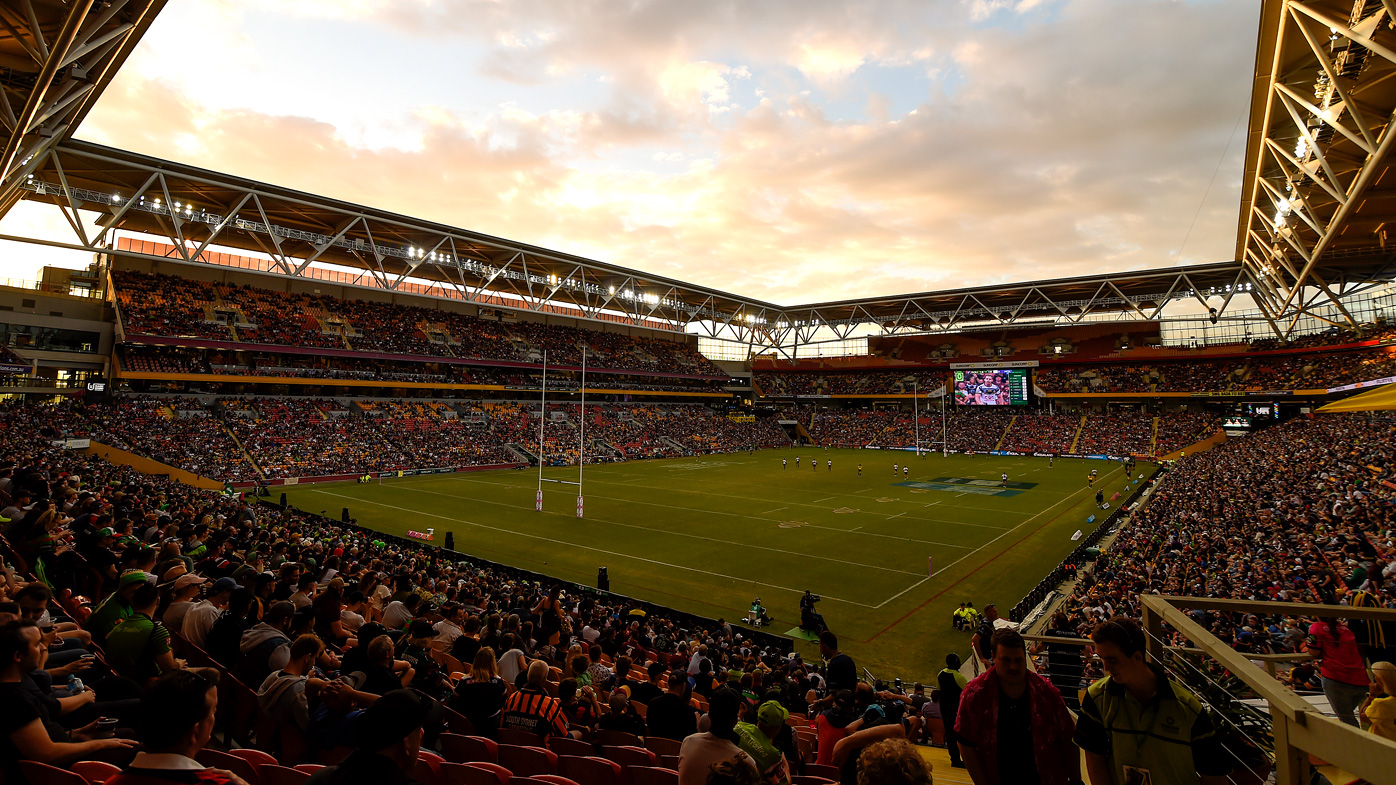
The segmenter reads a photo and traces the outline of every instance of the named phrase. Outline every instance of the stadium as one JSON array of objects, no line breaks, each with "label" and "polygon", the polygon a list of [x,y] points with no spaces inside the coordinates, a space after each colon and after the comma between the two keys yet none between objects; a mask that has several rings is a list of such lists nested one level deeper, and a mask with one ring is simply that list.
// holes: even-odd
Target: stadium
[{"label": "stadium", "polygon": [[1396,193],[1386,181],[1396,96],[1396,4],[1374,0],[1267,0],[1260,4],[1252,93],[1236,127],[1246,127],[1233,259],[875,295],[786,305],[743,293],[740,275],[714,287],[353,201],[85,140],[81,125],[167,3],[2,1],[0,212],[39,210],[70,231],[41,238],[0,231],[4,245],[82,254],[86,268],[44,267],[37,280],[0,279],[0,661],[7,725],[0,774],[18,785],[143,785],[189,777],[253,785],[414,780],[422,785],[917,782],[1391,783],[1396,760],[1396,417],[1396,252],[1386,247]]}]

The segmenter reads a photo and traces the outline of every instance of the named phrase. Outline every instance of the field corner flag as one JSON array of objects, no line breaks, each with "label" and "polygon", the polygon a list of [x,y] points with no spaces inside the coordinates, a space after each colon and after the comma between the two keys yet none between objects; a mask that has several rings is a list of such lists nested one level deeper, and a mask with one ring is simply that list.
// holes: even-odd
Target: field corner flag
[{"label": "field corner flag", "polygon": [[576,515],[579,519],[583,517],[583,510],[584,506],[583,501],[583,496],[579,495],[577,498]]},{"label": "field corner flag", "polygon": [[538,490],[536,495],[535,510],[538,511],[543,511],[543,493],[540,488],[540,490]]},{"label": "field corner flag", "polygon": [[932,577],[934,572],[933,556],[928,556],[928,579]]}]

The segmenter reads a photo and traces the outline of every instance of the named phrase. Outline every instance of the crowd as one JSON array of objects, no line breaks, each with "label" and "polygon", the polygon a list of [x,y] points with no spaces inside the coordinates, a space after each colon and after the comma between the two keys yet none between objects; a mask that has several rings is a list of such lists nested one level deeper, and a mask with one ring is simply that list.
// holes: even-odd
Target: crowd
[{"label": "crowd", "polygon": [[831,372],[826,373],[804,372],[755,372],[753,382],[759,392],[767,397],[888,394],[912,394],[916,389],[926,393],[945,384],[944,371],[904,370],[892,371]]},{"label": "crowd", "polygon": [[[835,717],[870,706],[870,692],[831,632],[820,638],[821,663],[806,663],[784,645],[762,644],[724,622],[685,616],[617,597],[542,585],[505,568],[481,567],[434,548],[400,542],[296,510],[257,506],[52,446],[49,435],[70,429],[65,406],[0,406],[6,438],[0,473],[0,502],[17,511],[0,540],[0,698],[6,708],[0,726],[0,767],[7,783],[24,785],[46,765],[83,770],[81,761],[104,760],[123,767],[104,778],[115,785],[187,782],[244,783],[229,767],[261,777],[261,761],[315,766],[317,783],[433,781],[446,762],[487,767],[463,734],[490,740],[491,761],[515,766],[521,775],[546,744],[550,769],[563,774],[602,764],[617,777],[630,766],[668,764],[682,783],[776,781],[817,769],[849,782],[930,783],[929,772],[906,738],[919,730],[919,720],[852,716],[816,736],[814,715]],[[223,753],[235,744],[276,758]],[[606,744],[634,744],[618,753]]]},{"label": "crowd", "polygon": [[[320,355],[282,354],[267,352],[235,352],[211,349],[123,345],[118,350],[125,371],[180,374],[208,374],[284,378],[382,381],[387,388],[394,382],[504,386],[511,390],[540,390],[544,375],[538,370],[452,364],[437,361],[371,360]],[[612,373],[588,373],[589,389],[617,389],[662,392],[720,392],[726,379],[688,379]],[[549,391],[580,389],[580,373],[573,371],[549,371],[547,382]],[[347,395],[357,391],[373,392],[373,388],[345,387]]]},{"label": "crowd", "polygon": [[550,364],[580,366],[585,351],[590,366],[600,369],[720,376],[722,372],[689,343],[521,320],[505,321],[405,305],[271,291],[248,286],[206,283],[175,277],[117,270],[112,275],[119,316],[126,334],[199,338],[238,343],[339,349],[420,356],[540,362],[546,350]]},{"label": "crowd", "polygon": [[1040,368],[1035,375],[1035,383],[1047,393],[1192,392],[1227,391],[1251,392],[1327,388],[1396,375],[1396,357],[1386,347],[1362,350],[1281,355],[1264,355],[1216,361],[1185,360],[1148,364],[1119,364]]}]

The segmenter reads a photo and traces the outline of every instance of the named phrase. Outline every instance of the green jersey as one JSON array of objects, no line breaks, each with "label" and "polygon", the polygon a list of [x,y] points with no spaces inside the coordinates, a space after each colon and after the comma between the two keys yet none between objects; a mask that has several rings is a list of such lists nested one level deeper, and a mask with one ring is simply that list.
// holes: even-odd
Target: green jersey
[{"label": "green jersey", "polygon": [[790,779],[788,765],[782,753],[760,729],[757,725],[749,723],[738,723],[735,730],[740,739],[739,748],[754,759],[764,785],[790,785]]}]

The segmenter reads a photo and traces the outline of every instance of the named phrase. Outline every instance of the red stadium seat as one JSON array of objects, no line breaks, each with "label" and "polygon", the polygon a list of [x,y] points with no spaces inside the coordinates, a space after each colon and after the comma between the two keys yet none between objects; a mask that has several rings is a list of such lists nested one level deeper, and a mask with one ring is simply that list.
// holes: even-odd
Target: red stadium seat
[{"label": "red stadium seat", "polygon": [[75,772],[34,761],[22,760],[18,762],[20,770],[30,785],[88,785],[88,781]]},{"label": "red stadium seat", "polygon": [[[448,785],[507,785],[513,773],[501,766],[484,762],[455,764],[454,769],[463,779],[458,782],[453,780],[449,769],[447,773],[447,779]],[[444,766],[452,766],[450,763]]]},{"label": "red stadium seat", "polygon": [[584,757],[594,755],[596,751],[591,743],[567,736],[554,736],[547,740],[548,748],[559,755],[568,755]]},{"label": "red stadium seat", "polygon": [[411,773],[411,778],[422,785],[445,785],[445,780],[440,767],[445,761],[441,756],[426,750],[420,750]]},{"label": "red stadium seat", "polygon": [[262,782],[266,785],[302,785],[311,775],[304,771],[279,765],[263,765],[260,769]]},{"label": "red stadium seat", "polygon": [[579,785],[576,782],[560,775],[536,775],[528,779],[548,785]]},{"label": "red stadium seat", "polygon": [[71,770],[92,785],[100,785],[112,776],[120,773],[121,768],[113,764],[103,761],[80,761],[71,765]]},{"label": "red stadium seat", "polygon": [[645,738],[644,747],[659,755],[678,755],[682,746],[680,741],[656,736],[650,736]]},{"label": "red stadium seat", "polygon": [[255,765],[243,757],[219,751],[206,748],[199,751],[195,757],[198,762],[208,767],[226,770],[235,774],[251,785],[260,785],[261,781],[260,773]]},{"label": "red stadium seat", "polygon": [[807,776],[813,776],[836,781],[840,779],[841,772],[837,767],[829,765],[812,763],[807,763],[805,769]]},{"label": "red stadium seat", "polygon": [[544,739],[536,734],[515,729],[501,728],[497,731],[496,738],[499,744],[511,744],[517,746],[527,746],[540,747],[545,745]]},{"label": "red stadium seat", "polygon": [[481,761],[494,763],[498,763],[497,743],[489,738],[448,733],[440,735],[442,754],[447,761],[458,763]]},{"label": "red stadium seat", "polygon": [[619,763],[600,757],[587,757],[561,756],[558,760],[560,774],[582,785],[623,785],[622,768]]},{"label": "red stadium seat", "polygon": [[805,775],[800,775],[791,777],[792,785],[837,785],[837,781],[821,777]]},{"label": "red stadium seat", "polygon": [[678,785],[678,775],[676,770],[659,767],[634,767],[627,770],[631,785]]},{"label": "red stadium seat", "polygon": [[604,746],[626,746],[643,747],[643,741],[640,737],[633,734],[621,731],[609,730],[601,730],[597,732],[596,739],[597,744]]},{"label": "red stadium seat", "polygon": [[539,747],[526,747],[507,744],[502,744],[498,746],[499,764],[518,776],[532,776],[538,774],[556,774],[558,755],[553,751]]}]

